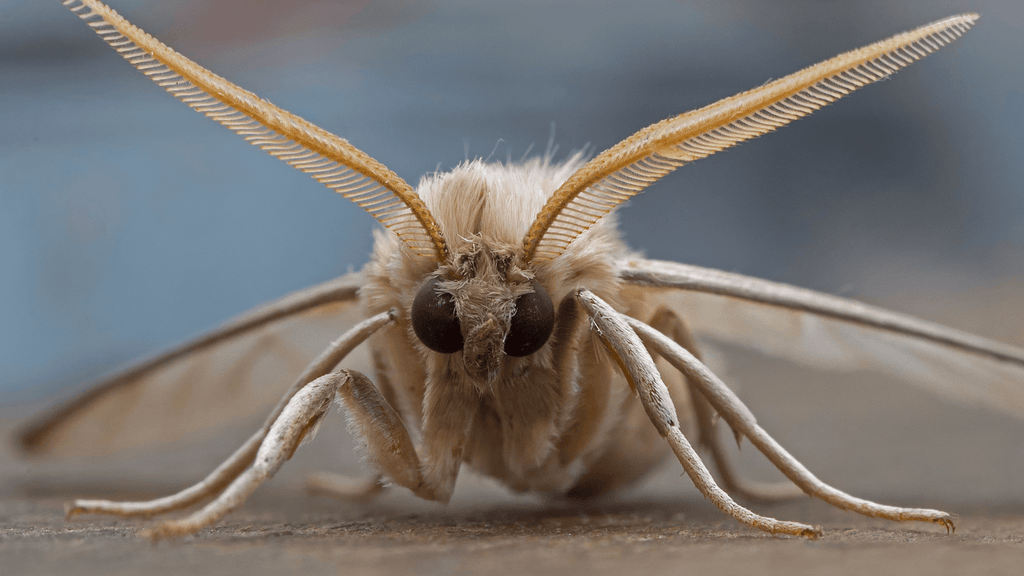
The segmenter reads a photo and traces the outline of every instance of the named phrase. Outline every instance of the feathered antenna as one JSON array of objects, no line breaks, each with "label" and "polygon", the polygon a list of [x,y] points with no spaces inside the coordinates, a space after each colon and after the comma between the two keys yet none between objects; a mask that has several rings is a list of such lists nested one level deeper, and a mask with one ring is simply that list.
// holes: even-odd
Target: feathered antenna
[{"label": "feathered antenna", "polygon": [[524,239],[525,259],[551,259],[561,254],[574,239],[615,207],[682,165],[766,133],[804,116],[863,86],[887,76],[955,40],[972,27],[979,14],[969,13],[948,18],[835,57],[760,87],[660,122],[643,129],[594,158],[575,173],[556,191],[539,213]]},{"label": "feathered antenna", "polygon": [[133,65],[178,99],[237,133],[248,141],[305,173],[359,205],[396,234],[414,253],[443,262],[447,257],[447,249],[436,222],[415,192],[402,178],[343,139],[295,115],[288,112],[216,75],[181,55],[130,23],[106,5],[94,0],[66,0],[62,3],[88,23],[104,40]]}]

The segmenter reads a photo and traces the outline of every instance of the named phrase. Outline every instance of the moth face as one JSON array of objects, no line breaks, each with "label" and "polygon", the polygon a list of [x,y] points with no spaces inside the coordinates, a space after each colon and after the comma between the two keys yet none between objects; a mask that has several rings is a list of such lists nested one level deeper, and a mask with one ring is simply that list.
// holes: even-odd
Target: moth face
[{"label": "moth face", "polygon": [[554,326],[554,307],[546,291],[529,273],[517,267],[514,255],[492,249],[480,243],[474,243],[470,249],[453,257],[450,264],[426,278],[412,305],[411,318],[414,333],[427,348],[442,354],[461,354],[465,369],[471,378],[482,383],[492,383],[498,375],[505,357],[524,357],[537,353],[547,342]]}]

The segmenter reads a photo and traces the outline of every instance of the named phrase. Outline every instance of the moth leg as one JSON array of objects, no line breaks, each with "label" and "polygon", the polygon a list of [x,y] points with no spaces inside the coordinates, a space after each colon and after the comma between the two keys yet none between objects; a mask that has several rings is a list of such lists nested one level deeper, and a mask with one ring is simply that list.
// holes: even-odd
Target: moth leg
[{"label": "moth leg", "polygon": [[329,374],[316,379],[293,396],[260,445],[252,465],[234,479],[220,495],[201,509],[184,518],[165,522],[141,532],[145,536],[153,539],[191,534],[217,521],[246,500],[258,486],[273,476],[283,463],[291,457],[304,438],[316,429],[328,411],[338,389],[344,383],[346,374],[342,372]]},{"label": "moth leg", "polygon": [[367,503],[372,501],[382,494],[387,488],[383,477],[377,475],[371,478],[354,478],[340,474],[325,472],[321,472],[308,476],[306,484],[306,490],[308,494],[327,496],[354,503]]},{"label": "moth leg", "polygon": [[736,432],[745,436],[790,480],[808,494],[821,499],[839,508],[854,511],[864,515],[898,521],[920,521],[940,524],[950,531],[955,530],[950,513],[930,509],[904,508],[879,504],[849,495],[819,480],[760,427],[752,413],[729,388],[691,354],[666,336],[637,320],[620,315],[653,350],[679,369],[700,391]]},{"label": "moth leg", "polygon": [[152,516],[183,509],[213,496],[222,490],[249,466],[265,434],[263,429],[254,434],[224,462],[201,481],[175,494],[148,501],[135,502],[131,501],[126,502],[103,500],[77,499],[65,505],[65,515],[69,518],[82,514],[96,513],[127,517],[139,516],[144,517]]},{"label": "moth leg", "polygon": [[[803,495],[802,490],[789,482],[769,483],[756,482],[746,479],[737,473],[724,447],[715,427],[715,410],[695,385],[687,377],[687,384],[699,431],[698,444],[706,448],[714,461],[720,477],[721,484],[727,492],[738,495],[747,500],[766,501],[789,499]],[[668,336],[680,346],[691,352],[695,358],[701,359],[695,338],[684,321],[671,309],[663,307],[657,310],[648,323],[654,329]]]},{"label": "moth leg", "polygon": [[332,344],[313,361],[295,381],[258,430],[224,462],[201,481],[173,495],[143,502],[122,502],[103,500],[76,500],[66,506],[66,513],[68,517],[86,513],[97,513],[121,516],[152,516],[183,509],[213,497],[226,487],[248,468],[253,461],[260,446],[270,429],[294,394],[308,383],[328,373],[354,349],[376,331],[395,319],[395,311],[389,311],[374,316],[354,326]]},{"label": "moth leg", "polygon": [[359,442],[366,457],[387,481],[405,487],[421,498],[446,503],[450,498],[461,463],[465,435],[476,407],[472,401],[465,402],[466,392],[453,382],[436,393],[427,395],[424,404],[424,420],[421,447],[417,450],[403,421],[387,400],[364,374],[347,370],[348,384],[338,389],[338,398],[345,410],[349,424],[349,431]]},{"label": "moth leg", "polygon": [[338,389],[338,399],[345,409],[349,424],[349,431],[358,440],[365,455],[379,472],[376,482],[383,490],[382,477],[409,489],[419,496],[431,500],[436,499],[431,491],[426,487],[421,470],[422,466],[417,452],[406,427],[398,414],[365,375],[355,371],[347,371],[348,385]]},{"label": "moth leg", "polygon": [[286,460],[290,459],[302,441],[316,430],[336,397],[348,411],[350,428],[365,444],[369,458],[391,479],[425,497],[418,456],[404,425],[391,407],[387,405],[366,376],[356,371],[342,370],[318,378],[297,392],[289,401],[261,444],[252,465],[241,474],[215,499],[199,510],[184,518],[165,522],[141,533],[146,537],[156,539],[191,534],[216,522],[245,501],[262,483],[271,478]]},{"label": "moth leg", "polygon": [[693,448],[680,431],[673,403],[652,358],[636,333],[626,323],[624,317],[588,290],[579,290],[578,295],[579,300],[591,318],[597,333],[638,395],[645,410],[658,431],[669,443],[674,453],[688,475],[702,494],[721,510],[745,525],[774,534],[780,533],[815,538],[821,533],[817,528],[804,524],[779,520],[759,515],[739,505],[719,487]]}]

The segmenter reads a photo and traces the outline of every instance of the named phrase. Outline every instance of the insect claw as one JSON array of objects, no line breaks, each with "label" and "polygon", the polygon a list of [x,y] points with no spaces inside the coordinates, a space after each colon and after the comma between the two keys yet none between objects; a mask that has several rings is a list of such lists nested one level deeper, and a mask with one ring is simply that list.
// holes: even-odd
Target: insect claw
[{"label": "insect claw", "polygon": [[66,502],[64,505],[65,515],[65,520],[70,520],[74,517],[84,512],[82,508],[76,505],[74,501],[70,502]]},{"label": "insect claw", "polygon": [[796,536],[812,540],[818,539],[822,534],[822,528],[819,526],[811,526],[793,522],[780,522],[770,527],[757,527],[767,532],[776,538],[781,535],[790,536]]},{"label": "insect claw", "polygon": [[159,541],[187,535],[172,522],[165,522],[155,527],[142,529],[138,531],[139,536],[150,541],[151,544],[156,545]]}]

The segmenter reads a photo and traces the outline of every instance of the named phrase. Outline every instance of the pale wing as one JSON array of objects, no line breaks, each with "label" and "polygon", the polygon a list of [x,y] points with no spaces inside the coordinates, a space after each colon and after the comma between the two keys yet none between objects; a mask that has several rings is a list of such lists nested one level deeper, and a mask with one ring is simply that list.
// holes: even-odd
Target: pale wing
[{"label": "pale wing", "polygon": [[412,188],[396,174],[345,140],[239,87],[181,55],[130,23],[107,6],[95,0],[65,0],[64,4],[90,25],[95,32],[122,56],[157,84],[188,105],[237,133],[246,140],[303,172],[362,207],[418,254],[444,262],[447,250],[436,223]]},{"label": "pale wing", "polygon": [[525,258],[543,260],[558,257],[576,237],[617,206],[678,167],[774,130],[808,114],[870,83],[882,79],[958,38],[978,20],[978,14],[963,14],[942,20],[838,56],[759,87],[649,126],[600,154],[577,171],[555,192],[541,210],[524,239]]},{"label": "pale wing", "polygon": [[837,370],[881,369],[940,395],[957,401],[983,406],[1024,419],[1024,350],[926,321],[862,303],[801,288],[727,272],[677,263],[639,259],[621,263],[620,277],[628,283],[644,287],[645,296],[677,312],[699,337],[739,346],[813,366]]},{"label": "pale wing", "polygon": [[[363,275],[354,273],[286,296],[255,309],[198,338],[126,368],[87,386],[81,394],[23,427],[18,441],[26,452],[49,455],[99,455],[153,443],[200,439],[237,420],[257,426],[311,360],[354,324],[364,318],[356,296]],[[361,346],[344,361],[347,366],[366,371],[370,365],[365,346]]]}]

